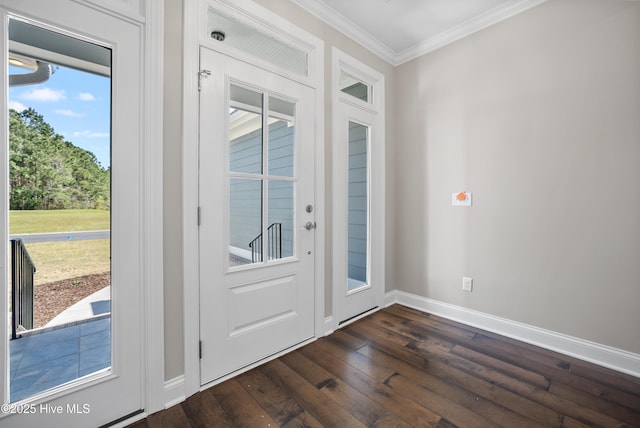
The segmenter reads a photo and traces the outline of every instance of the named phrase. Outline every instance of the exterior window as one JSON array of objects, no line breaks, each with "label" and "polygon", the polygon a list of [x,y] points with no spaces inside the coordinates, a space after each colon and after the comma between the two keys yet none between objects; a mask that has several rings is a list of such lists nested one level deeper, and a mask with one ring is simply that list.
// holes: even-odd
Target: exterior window
[{"label": "exterior window", "polygon": [[349,121],[349,128],[348,183],[348,291],[352,291],[368,283],[369,202],[368,187],[369,178],[368,157],[368,127],[354,122]]}]

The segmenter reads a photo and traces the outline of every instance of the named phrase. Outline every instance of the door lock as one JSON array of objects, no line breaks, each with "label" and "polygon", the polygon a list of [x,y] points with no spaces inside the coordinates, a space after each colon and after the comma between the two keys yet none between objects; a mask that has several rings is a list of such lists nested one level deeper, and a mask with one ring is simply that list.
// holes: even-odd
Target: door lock
[{"label": "door lock", "polygon": [[309,205],[307,205],[305,210],[306,210],[307,213],[311,213],[313,211],[313,207],[310,203]]},{"label": "door lock", "polygon": [[308,221],[304,226],[305,229],[307,230],[311,230],[316,228],[317,227],[316,222],[314,222]]}]

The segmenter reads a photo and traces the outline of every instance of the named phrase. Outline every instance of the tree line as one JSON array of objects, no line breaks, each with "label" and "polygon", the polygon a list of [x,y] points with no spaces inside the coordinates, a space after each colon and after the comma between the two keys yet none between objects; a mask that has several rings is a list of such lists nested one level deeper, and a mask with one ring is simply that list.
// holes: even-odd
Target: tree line
[{"label": "tree line", "polygon": [[20,112],[10,109],[9,159],[10,201],[10,209],[15,210],[90,209],[110,209],[110,168],[102,167],[93,153],[64,140],[34,109],[30,108]]}]

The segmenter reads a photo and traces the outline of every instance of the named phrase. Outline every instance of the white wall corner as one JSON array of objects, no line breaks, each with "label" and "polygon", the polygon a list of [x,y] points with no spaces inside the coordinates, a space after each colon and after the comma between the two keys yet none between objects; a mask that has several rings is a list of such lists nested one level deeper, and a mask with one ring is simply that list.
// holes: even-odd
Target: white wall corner
[{"label": "white wall corner", "polygon": [[385,303],[388,305],[396,303],[435,315],[498,334],[592,363],[640,378],[640,355],[586,340],[559,333],[503,318],[401,291],[394,290],[386,294]]},{"label": "white wall corner", "polygon": [[166,409],[173,406],[178,404],[186,400],[185,381],[184,375],[181,375],[165,382],[164,385],[164,408]]}]

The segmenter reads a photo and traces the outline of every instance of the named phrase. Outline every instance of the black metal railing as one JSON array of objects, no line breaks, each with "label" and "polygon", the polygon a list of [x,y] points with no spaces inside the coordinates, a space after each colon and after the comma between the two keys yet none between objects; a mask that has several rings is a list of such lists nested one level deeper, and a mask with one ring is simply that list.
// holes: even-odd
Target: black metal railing
[{"label": "black metal railing", "polygon": [[[269,259],[277,259],[282,258],[282,223],[273,223],[267,228],[268,244],[268,255]],[[249,243],[251,250],[252,263],[261,262],[263,261],[263,236],[262,233]]]},{"label": "black metal railing", "polygon": [[20,325],[28,330],[33,328],[33,324],[34,316],[33,312],[34,292],[34,276],[36,269],[21,239],[11,239],[11,287],[12,323],[12,340],[18,338],[17,332]]}]

